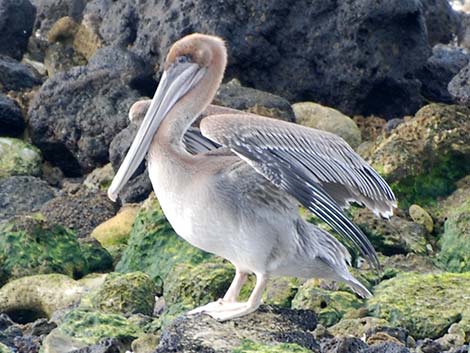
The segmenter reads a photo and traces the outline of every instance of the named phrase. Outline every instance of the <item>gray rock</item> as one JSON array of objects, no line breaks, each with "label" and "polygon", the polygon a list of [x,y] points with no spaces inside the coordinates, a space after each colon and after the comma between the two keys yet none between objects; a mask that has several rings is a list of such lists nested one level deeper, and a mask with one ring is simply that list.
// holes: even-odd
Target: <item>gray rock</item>
[{"label": "gray rock", "polygon": [[28,39],[31,35],[36,12],[36,10],[29,0],[0,0],[0,54],[7,55],[20,60],[27,46]]},{"label": "gray rock", "polygon": [[14,176],[12,177],[0,179],[0,220],[4,220],[16,215],[19,215],[39,211],[42,205],[54,197],[56,193],[46,182],[38,178],[30,176]]},{"label": "gray rock", "polygon": [[354,337],[336,337],[330,340],[324,341],[321,343],[322,353],[356,353],[361,352],[368,347],[363,341],[358,338]]},{"label": "gray rock", "polygon": [[14,338],[24,335],[22,331],[6,314],[2,313],[0,316],[0,343],[10,347],[14,347]]},{"label": "gray rock", "polygon": [[23,132],[25,127],[25,123],[20,109],[17,103],[6,96],[0,93],[0,136],[10,136],[15,137],[21,135]]},{"label": "gray rock", "polygon": [[434,102],[444,102],[449,103],[454,101],[447,88],[448,84],[459,71],[469,63],[470,57],[469,53],[462,49],[454,46],[440,45],[436,45],[433,49],[433,55],[428,59],[426,64],[418,74],[418,76],[423,85],[421,91],[424,97]]},{"label": "gray rock", "polygon": [[458,102],[465,105],[470,105],[470,64],[466,65],[457,75],[452,78],[448,85],[448,90],[453,99]]},{"label": "gray rock", "polygon": [[240,110],[247,111],[252,113],[279,119],[292,122],[295,122],[295,116],[292,108],[286,99],[266,92],[242,86],[238,81],[233,80],[226,84],[222,84],[214,99],[213,104],[219,105]]},{"label": "gray rock", "polygon": [[436,341],[428,338],[418,342],[417,346],[418,350],[424,353],[441,353],[443,350],[442,346]]},{"label": "gray rock", "polygon": [[294,343],[316,352],[320,351],[319,346],[310,332],[316,327],[316,318],[313,312],[305,310],[295,310],[265,307],[261,307],[258,311],[248,316],[222,323],[215,320],[205,315],[185,316],[177,318],[163,330],[160,342],[155,353],[167,353],[171,352],[186,353],[228,353],[240,346],[243,340],[251,340],[261,344]]},{"label": "gray rock", "polygon": [[[420,84],[413,76],[424,64],[430,53],[425,23],[420,2],[395,0],[355,0],[351,1],[319,0],[312,1],[300,0],[286,2],[281,0],[267,2],[230,0],[226,2],[200,1],[163,2],[153,3],[132,0],[124,2],[114,2],[102,0],[91,0],[87,4],[84,14],[92,14],[100,18],[98,22],[99,32],[105,43],[127,46],[153,64],[162,65],[168,48],[176,39],[193,32],[213,33],[223,37],[228,43],[230,59],[226,78],[238,77],[244,85],[281,95],[292,101],[315,101],[338,109],[348,115],[360,113],[394,117],[415,112],[422,103],[419,91]],[[226,13],[236,14],[227,18]]]},{"label": "gray rock", "polygon": [[38,73],[30,66],[22,64],[15,60],[6,56],[0,56],[0,91],[19,91],[31,88],[42,83]]},{"label": "gray rock", "polygon": [[118,340],[114,338],[105,338],[96,344],[68,352],[71,353],[121,353],[125,351],[122,343]]},{"label": "gray rock", "polygon": [[29,111],[29,122],[33,143],[43,151],[44,158],[53,164],[60,167],[66,176],[79,176],[107,163],[108,159],[108,149],[112,140],[128,123],[127,115],[131,104],[138,99],[138,93],[128,87],[122,79],[117,71],[108,69],[92,70],[86,67],[76,67],[66,72],[58,74],[46,81],[32,102]]},{"label": "gray rock", "polygon": [[81,66],[86,65],[86,60],[83,56],[79,54],[70,46],[65,45],[59,42],[51,44],[47,46],[47,49],[45,49],[44,64],[46,68],[49,78],[53,76],[57,73],[68,70],[76,66]]},{"label": "gray rock", "polygon": [[470,349],[470,344],[468,345],[464,345],[462,346],[451,350],[449,353],[468,353]]},{"label": "gray rock", "polygon": [[374,345],[373,345],[367,349],[364,350],[363,353],[410,353],[410,350],[403,345],[397,343],[391,342],[384,342],[386,343],[382,343]]},{"label": "gray rock", "polygon": [[452,8],[448,0],[421,0],[423,7],[429,41],[432,46],[438,43],[442,43],[446,44],[452,41],[457,31],[459,18],[457,13]]},{"label": "gray rock", "polygon": [[49,222],[61,224],[76,232],[78,238],[82,238],[88,236],[95,227],[115,215],[117,211],[115,203],[111,202],[103,192],[90,192],[87,190],[82,190],[74,195],[67,195],[59,196],[45,203],[40,212],[47,218]]}]

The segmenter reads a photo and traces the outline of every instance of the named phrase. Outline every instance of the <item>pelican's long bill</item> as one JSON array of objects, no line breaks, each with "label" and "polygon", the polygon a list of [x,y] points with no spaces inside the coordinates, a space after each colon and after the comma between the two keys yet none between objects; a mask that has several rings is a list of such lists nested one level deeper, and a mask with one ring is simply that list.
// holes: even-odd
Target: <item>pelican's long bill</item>
[{"label": "pelican's long bill", "polygon": [[108,190],[108,196],[111,200],[116,201],[119,192],[132,176],[144,158],[157,131],[161,123],[165,117],[178,100],[197,84],[205,73],[205,69],[195,63],[185,62],[177,62],[164,71],[157,89],[146,114],[127,154],[113,180]]}]

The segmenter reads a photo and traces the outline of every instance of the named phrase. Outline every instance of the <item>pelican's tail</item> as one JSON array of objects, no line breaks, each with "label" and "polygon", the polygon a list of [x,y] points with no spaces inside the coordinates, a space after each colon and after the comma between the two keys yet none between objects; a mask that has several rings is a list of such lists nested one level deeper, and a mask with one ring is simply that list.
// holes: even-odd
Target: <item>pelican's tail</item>
[{"label": "pelican's tail", "polygon": [[368,298],[372,296],[372,293],[361,283],[351,275],[349,279],[345,279],[344,282],[356,293],[361,297],[364,298]]}]

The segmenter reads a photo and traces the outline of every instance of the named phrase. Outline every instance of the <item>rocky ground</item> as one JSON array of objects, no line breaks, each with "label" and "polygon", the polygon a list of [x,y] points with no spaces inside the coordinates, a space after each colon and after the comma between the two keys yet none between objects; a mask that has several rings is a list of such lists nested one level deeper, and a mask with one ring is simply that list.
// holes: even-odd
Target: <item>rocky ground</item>
[{"label": "rocky ground", "polygon": [[[323,0],[223,1],[193,0],[150,2],[131,0],[0,0],[0,353],[62,353],[267,352],[470,353],[470,89],[470,16],[463,12],[455,12],[446,0]],[[104,194],[137,129],[127,118],[130,105],[153,94],[159,79],[165,52],[175,39],[195,31],[218,34],[227,41],[230,58],[226,78],[214,103],[329,131],[341,136],[384,176],[399,198],[399,208],[392,220],[380,220],[363,208],[352,207],[349,215],[368,235],[380,255],[383,271],[378,275],[356,256],[354,274],[375,293],[368,301],[357,298],[344,285],[311,279],[277,278],[271,281],[264,295],[264,305],[254,314],[222,324],[206,316],[184,316],[185,311],[223,296],[235,272],[229,263],[190,246],[173,232],[154,197],[144,164],[114,204]],[[455,0],[452,6],[470,12],[466,2]],[[253,286],[251,279],[241,293],[245,299]]]}]

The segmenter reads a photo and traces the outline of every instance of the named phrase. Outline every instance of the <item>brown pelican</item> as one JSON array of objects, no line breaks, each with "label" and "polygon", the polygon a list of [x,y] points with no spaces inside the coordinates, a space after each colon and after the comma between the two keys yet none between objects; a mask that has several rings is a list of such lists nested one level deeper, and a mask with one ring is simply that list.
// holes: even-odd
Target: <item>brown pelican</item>
[{"label": "brown pelican", "polygon": [[[159,85],[133,142],[109,189],[108,195],[113,201],[147,154],[149,173],[155,193],[168,220],[178,234],[194,246],[227,259],[235,266],[236,275],[225,296],[217,301],[191,311],[190,314],[205,313],[219,320],[225,320],[245,315],[256,310],[260,304],[263,291],[270,276],[318,277],[344,282],[362,297],[371,296],[370,292],[349,273],[350,256],[346,248],[334,237],[318,227],[303,220],[299,214],[299,205],[303,205],[334,229],[341,237],[350,241],[373,266],[379,267],[375,251],[361,230],[344,215],[341,209],[353,200],[373,210],[377,215],[390,216],[397,202],[387,183],[340,138],[332,134],[286,122],[232,110],[229,114],[215,114],[203,118],[200,123],[200,133],[189,127],[210,104],[221,82],[226,65],[227,55],[223,40],[217,37],[194,33],[177,41],[170,49]],[[256,285],[248,301],[241,303],[236,300],[248,273],[256,275]]]}]

